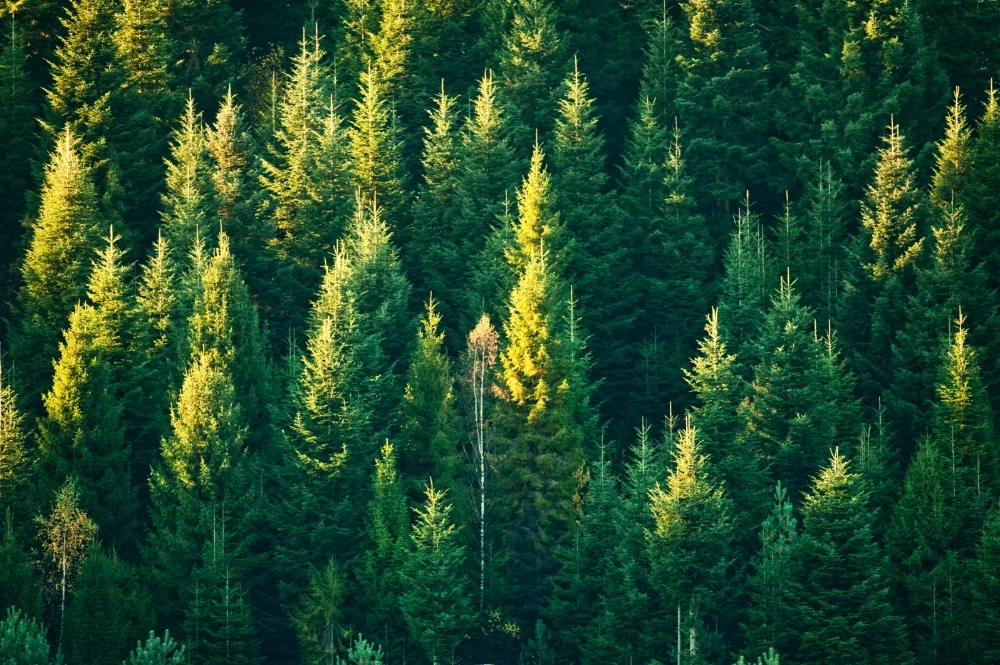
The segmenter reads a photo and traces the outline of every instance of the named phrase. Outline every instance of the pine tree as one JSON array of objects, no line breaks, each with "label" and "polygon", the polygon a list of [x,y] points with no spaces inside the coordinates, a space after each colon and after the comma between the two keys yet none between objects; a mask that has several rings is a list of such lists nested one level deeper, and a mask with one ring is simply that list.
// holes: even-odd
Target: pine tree
[{"label": "pine tree", "polygon": [[80,571],[73,597],[68,606],[66,615],[67,651],[73,662],[88,665],[119,662],[125,658],[131,645],[153,621],[153,606],[148,593],[139,583],[135,570],[113,553],[109,554],[96,550],[88,556]]},{"label": "pine tree", "polygon": [[401,465],[407,480],[407,491],[412,495],[416,489],[415,484],[424,478],[437,478],[439,486],[449,488],[458,495],[460,464],[458,435],[456,427],[455,402],[451,364],[445,351],[444,333],[439,332],[441,317],[436,310],[436,301],[431,297],[426,306],[426,313],[421,322],[416,344],[410,358],[406,386],[400,408],[400,439],[403,452]]},{"label": "pine tree", "polygon": [[[703,453],[697,431],[688,420],[671,451],[673,462],[663,486],[658,483],[650,490],[650,509],[656,526],[647,533],[648,555],[651,560],[654,583],[668,612],[660,621],[668,621],[673,608],[677,607],[680,625],[687,637],[686,660],[696,662],[710,638],[707,626],[716,625],[722,630],[730,629],[731,615],[726,608],[734,581],[730,548],[734,538],[733,508],[721,485],[709,476],[707,467],[708,459]],[[666,634],[669,623],[659,626]]]},{"label": "pine tree", "polygon": [[565,39],[558,26],[559,16],[555,7],[546,0],[517,0],[511,5],[509,23],[505,26],[502,49],[498,55],[506,92],[521,114],[521,119],[528,128],[546,131],[550,129],[555,110],[552,96],[563,70],[564,59],[563,46]]},{"label": "pine tree", "polygon": [[166,167],[166,191],[162,196],[162,231],[169,243],[182,252],[186,252],[191,248],[196,232],[210,228],[213,215],[214,203],[209,177],[205,134],[201,113],[196,111],[193,98],[189,97],[178,127],[174,130],[170,146],[170,155]]},{"label": "pine tree", "polygon": [[45,628],[35,619],[24,615],[20,609],[9,607],[6,611],[4,620],[0,622],[0,657],[11,663],[19,665],[62,665],[62,654],[57,651],[54,658],[50,657],[50,646],[46,638]]},{"label": "pine tree", "polygon": [[169,630],[165,630],[162,638],[156,637],[154,632],[150,631],[149,635],[145,641],[139,641],[127,660],[123,661],[123,665],[183,665],[185,661],[185,647],[177,643],[170,635]]},{"label": "pine tree", "polygon": [[857,475],[851,472],[849,462],[834,449],[829,463],[814,479],[810,492],[805,498],[802,510],[802,530],[790,557],[797,582],[791,602],[791,625],[797,628],[799,643],[789,657],[800,663],[869,662],[909,662],[910,658],[902,625],[889,603],[887,582],[883,576],[884,558],[872,537],[870,512]]},{"label": "pine tree", "polygon": [[18,322],[12,346],[17,363],[22,394],[29,411],[37,410],[40,405],[40,396],[48,386],[51,375],[50,360],[57,355],[59,334],[73,308],[83,295],[90,267],[87,259],[97,240],[97,202],[89,171],[79,152],[79,143],[72,130],[66,129],[60,136],[59,143],[46,167],[38,214],[29,231],[28,245],[21,268],[22,285],[17,296]]},{"label": "pine tree", "polygon": [[432,482],[426,486],[426,500],[421,508],[415,509],[416,521],[410,532],[413,549],[407,553],[402,578],[404,590],[400,599],[400,608],[412,635],[434,664],[454,659],[456,649],[473,623],[474,617],[468,580],[464,572],[465,547],[456,541],[458,535],[450,516],[452,506],[444,502],[446,491],[436,490]]},{"label": "pine tree", "polygon": [[763,103],[769,91],[766,72],[768,63],[756,25],[756,13],[749,0],[728,0],[722,4],[706,0],[691,0],[683,5],[689,27],[691,53],[680,60],[684,73],[677,100],[680,119],[689,132],[688,151],[693,176],[699,187],[694,196],[708,213],[709,222],[715,230],[721,230],[730,216],[733,205],[743,198],[748,188],[756,191],[764,179],[761,169],[766,157],[765,134],[770,123]]},{"label": "pine tree", "polygon": [[375,462],[372,499],[369,503],[366,531],[368,546],[362,555],[358,574],[367,599],[364,623],[374,634],[385,635],[387,653],[395,653],[399,648],[404,629],[399,620],[407,615],[401,612],[401,600],[408,547],[407,536],[409,529],[405,491],[396,467],[396,458],[393,446],[387,440]]}]

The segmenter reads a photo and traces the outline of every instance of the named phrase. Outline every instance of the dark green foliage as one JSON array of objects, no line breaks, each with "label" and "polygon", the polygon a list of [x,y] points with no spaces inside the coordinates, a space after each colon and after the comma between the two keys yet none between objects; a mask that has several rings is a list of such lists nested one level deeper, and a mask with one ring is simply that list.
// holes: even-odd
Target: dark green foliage
[{"label": "dark green foliage", "polygon": [[803,504],[802,531],[792,551],[791,560],[797,582],[791,600],[791,625],[796,627],[796,645],[788,651],[797,663],[831,663],[844,661],[880,663],[903,663],[911,661],[902,624],[889,603],[887,581],[883,575],[884,558],[872,536],[871,513],[857,475],[851,472],[849,462],[835,450],[828,465],[815,477],[812,487]]},{"label": "dark green foliage", "polygon": [[96,551],[89,555],[81,570],[72,599],[66,612],[66,644],[68,656],[73,662],[88,665],[115,663],[125,659],[131,646],[154,622],[155,613],[148,592],[139,584],[136,571],[115,554]]},{"label": "dark green foliage", "polygon": [[40,618],[42,611],[42,586],[38,574],[14,529],[11,509],[7,508],[5,515],[5,523],[3,540],[0,544],[0,595],[8,606],[17,608],[28,617]]},{"label": "dark green foliage", "polygon": [[416,519],[410,534],[413,550],[407,553],[402,579],[405,590],[400,598],[400,607],[412,635],[433,663],[444,662],[454,659],[456,649],[473,623],[474,613],[472,607],[469,581],[463,571],[465,548],[457,542],[458,535],[450,517],[452,506],[444,502],[446,493],[436,489],[431,482],[426,488],[426,499],[422,508],[415,509]]},{"label": "dark green foliage", "polygon": [[508,9],[509,15],[502,38],[502,48],[498,54],[500,71],[512,102],[520,112],[522,121],[529,130],[549,131],[555,114],[553,92],[562,74],[565,59],[563,43],[565,39],[558,27],[559,16],[555,7],[546,0],[515,0]]},{"label": "dark green foliage", "polygon": [[162,639],[155,636],[154,632],[150,631],[148,638],[144,641],[138,642],[136,648],[131,652],[127,661],[123,661],[123,665],[182,665],[185,661],[185,651],[183,646],[179,646],[166,630]]}]

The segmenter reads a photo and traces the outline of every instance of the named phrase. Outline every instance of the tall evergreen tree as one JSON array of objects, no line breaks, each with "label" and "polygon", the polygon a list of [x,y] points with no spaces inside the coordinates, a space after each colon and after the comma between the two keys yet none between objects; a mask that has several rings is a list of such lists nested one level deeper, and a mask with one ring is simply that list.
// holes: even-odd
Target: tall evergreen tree
[{"label": "tall evergreen tree", "polygon": [[972,150],[972,166],[963,200],[967,208],[976,239],[976,258],[985,262],[989,288],[996,289],[1000,284],[1000,279],[995,278],[1000,267],[1000,254],[995,250],[999,236],[996,231],[1000,205],[997,194],[1000,177],[1000,100],[991,83],[983,111],[975,127],[975,138]]},{"label": "tall evergreen tree", "polygon": [[902,625],[889,603],[887,582],[883,575],[884,557],[872,537],[871,514],[857,475],[851,472],[848,461],[834,450],[829,463],[816,477],[803,505],[802,532],[790,556],[797,580],[791,604],[791,624],[798,631],[798,643],[791,655],[800,663],[831,663],[844,661],[897,663],[911,661]]},{"label": "tall evergreen tree", "polygon": [[27,518],[29,482],[27,475],[32,462],[32,453],[28,444],[25,417],[18,406],[18,397],[11,385],[9,372],[4,378],[3,356],[0,356],[0,506],[21,518]]},{"label": "tall evergreen tree", "polygon": [[716,231],[723,230],[735,204],[742,199],[748,189],[756,190],[766,181],[761,169],[767,155],[765,137],[769,122],[764,102],[769,90],[767,75],[768,59],[762,45],[756,22],[756,13],[749,0],[728,0],[722,4],[706,0],[690,0],[683,5],[688,25],[692,52],[681,60],[684,74],[677,101],[680,118],[689,133],[688,151],[694,179],[700,185],[694,196],[708,213],[709,222]]},{"label": "tall evergreen tree", "polygon": [[365,200],[377,200],[390,221],[398,228],[405,225],[400,217],[407,202],[402,161],[402,143],[395,112],[389,103],[385,82],[381,80],[379,71],[370,67],[360,75],[359,95],[356,101],[349,132],[351,164],[353,182]]},{"label": "tall evergreen tree", "polygon": [[460,455],[455,409],[454,380],[451,373],[451,365],[445,350],[443,332],[439,332],[441,317],[436,310],[436,301],[431,297],[426,306],[426,314],[421,320],[415,347],[410,358],[406,386],[400,408],[400,439],[403,452],[401,465],[407,481],[406,491],[414,497],[417,483],[426,478],[437,478],[439,487],[448,488],[459,497]]},{"label": "tall evergreen tree", "polygon": [[474,616],[468,580],[463,571],[465,548],[456,541],[458,535],[450,518],[451,506],[444,502],[446,491],[437,490],[431,482],[426,489],[426,499],[422,507],[415,510],[416,520],[410,534],[414,549],[407,554],[403,575],[404,591],[400,599],[401,610],[412,635],[434,664],[454,658],[456,649],[473,623]]},{"label": "tall evergreen tree", "polygon": [[841,327],[848,336],[853,353],[852,362],[863,395],[872,403],[889,384],[891,377],[884,359],[890,357],[895,332],[903,327],[905,297],[913,292],[915,268],[923,248],[929,217],[926,195],[916,187],[913,163],[909,158],[898,125],[892,123],[879,155],[872,182],[867,189],[861,208],[862,227],[856,241],[852,267],[845,290],[845,311]]},{"label": "tall evergreen tree", "polygon": [[731,233],[729,244],[723,256],[724,275],[720,287],[720,308],[724,315],[723,331],[726,338],[733,343],[733,350],[748,361],[752,355],[752,343],[760,329],[775,271],[770,245],[764,233],[759,216],[751,212],[748,198],[733,220],[735,227]]},{"label": "tall evergreen tree", "polygon": [[233,556],[244,555],[254,535],[254,525],[259,516],[254,460],[246,450],[246,432],[239,403],[227,371],[227,364],[218,349],[206,348],[195,355],[185,373],[183,383],[171,414],[172,434],[162,442],[159,460],[150,477],[153,525],[146,554],[155,584],[157,606],[164,620],[177,625],[186,606],[193,602],[199,586],[196,578],[207,547],[212,543],[216,521],[219,516],[235,516],[235,520],[226,526],[232,538],[228,547]]},{"label": "tall evergreen tree", "polygon": [[163,195],[161,216],[163,233],[169,243],[179,250],[186,253],[192,246],[196,232],[209,230],[213,221],[214,200],[209,179],[205,134],[201,114],[196,109],[193,98],[189,97],[178,127],[174,130],[170,146],[170,155],[166,167],[166,191]]},{"label": "tall evergreen tree", "polygon": [[89,266],[87,259],[97,240],[97,201],[89,170],[79,153],[79,141],[68,127],[60,136],[59,142],[46,167],[38,214],[29,231],[28,245],[21,267],[22,285],[17,296],[18,322],[12,345],[18,363],[19,381],[26,406],[31,410],[37,410],[40,405],[40,396],[47,388],[51,374],[50,360],[56,355],[59,336],[67,318],[84,293]]},{"label": "tall evergreen tree", "polygon": [[510,16],[502,38],[502,49],[499,53],[499,68],[510,98],[521,114],[521,119],[529,128],[547,132],[551,127],[555,112],[553,94],[562,72],[564,63],[563,46],[565,38],[558,26],[559,16],[555,7],[546,0],[515,0],[510,9]]},{"label": "tall evergreen tree", "polygon": [[734,538],[733,508],[720,483],[709,476],[707,465],[709,460],[703,453],[697,432],[689,420],[676,439],[671,453],[673,462],[663,486],[658,483],[650,490],[650,506],[656,527],[647,534],[648,550],[655,582],[666,611],[660,618],[660,629],[666,632],[676,608],[680,628],[687,638],[682,661],[697,662],[709,653],[712,638],[708,627],[713,626],[724,634],[735,628],[727,603],[733,590],[734,572],[730,549]]}]

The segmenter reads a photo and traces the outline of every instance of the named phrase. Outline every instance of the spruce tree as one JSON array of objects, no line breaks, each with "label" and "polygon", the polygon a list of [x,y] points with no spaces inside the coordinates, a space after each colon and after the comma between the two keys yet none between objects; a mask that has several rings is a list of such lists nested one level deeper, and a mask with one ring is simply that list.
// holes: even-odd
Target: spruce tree
[{"label": "spruce tree", "polygon": [[779,481],[775,487],[773,508],[761,527],[759,552],[753,563],[753,572],[748,581],[750,605],[743,631],[753,653],[774,645],[785,654],[794,649],[798,636],[790,623],[791,615],[790,602],[792,598],[795,582],[791,565],[792,552],[796,545],[798,527],[792,504],[788,499],[787,491]]},{"label": "spruce tree", "polygon": [[4,174],[0,182],[0,199],[7,202],[0,218],[0,265],[8,266],[16,260],[15,247],[20,238],[18,223],[22,221],[27,201],[25,196],[30,180],[30,158],[35,151],[33,118],[37,115],[35,95],[27,68],[28,56],[26,49],[26,30],[17,20],[17,12],[11,12],[9,23],[4,20],[2,44],[0,48],[0,85],[4,91],[0,104],[0,174]]},{"label": "spruce tree", "polygon": [[8,507],[5,512],[5,519],[3,540],[0,544],[0,597],[4,598],[9,607],[17,608],[28,616],[36,618],[42,616],[42,594],[43,586],[39,577],[39,572],[15,531],[12,510]]},{"label": "spruce tree", "polygon": [[547,132],[551,127],[555,109],[553,94],[562,72],[564,63],[563,46],[565,38],[558,26],[559,16],[555,7],[546,0],[517,0],[511,5],[509,22],[505,27],[499,59],[499,68],[504,80],[505,88],[513,103],[520,112],[522,121],[528,128]]},{"label": "spruce tree", "polygon": [[196,232],[209,230],[213,221],[214,200],[209,179],[205,134],[201,113],[196,110],[193,98],[189,97],[179,125],[173,132],[170,147],[170,154],[166,166],[166,190],[161,199],[162,209],[161,214],[162,232],[169,243],[180,251],[186,253],[191,248]]},{"label": "spruce tree", "polygon": [[834,449],[829,462],[814,479],[802,509],[802,530],[790,556],[796,581],[791,602],[791,623],[798,633],[798,644],[789,657],[800,663],[867,662],[909,662],[910,658],[902,625],[889,602],[887,581],[883,575],[885,563],[883,555],[872,537],[872,516],[857,475],[851,472],[849,462]]},{"label": "spruce tree", "polygon": [[271,439],[270,420],[267,406],[270,398],[270,374],[265,355],[266,342],[259,325],[259,317],[234,258],[230,252],[228,235],[220,231],[216,249],[201,274],[200,285],[189,321],[188,340],[192,360],[207,351],[215,351],[236,392],[237,398],[248,425],[248,443],[253,451],[266,450]]},{"label": "spruce tree", "polygon": [[587,83],[574,60],[574,70],[563,83],[564,93],[558,103],[553,150],[553,193],[559,204],[560,220],[574,244],[567,253],[563,274],[580,298],[579,306],[589,322],[593,348],[600,350],[593,371],[605,379],[599,388],[609,411],[617,413],[626,402],[631,375],[627,368],[628,349],[625,337],[634,320],[633,305],[628,296],[633,292],[627,268],[623,216],[608,192],[602,151],[604,142],[597,130],[597,121]]},{"label": "spruce tree", "polygon": [[371,500],[368,506],[368,516],[365,532],[367,544],[366,551],[361,555],[358,575],[367,601],[363,621],[372,634],[384,635],[387,653],[393,654],[402,649],[405,628],[400,619],[408,618],[401,605],[405,575],[403,571],[407,559],[409,523],[405,490],[398,473],[394,448],[387,441],[376,458]]},{"label": "spruce tree", "polygon": [[761,168],[766,158],[767,145],[764,139],[769,123],[764,101],[769,91],[767,73],[768,62],[756,24],[756,13],[749,0],[728,0],[722,4],[706,0],[691,0],[683,5],[689,28],[691,52],[681,59],[684,74],[677,98],[677,105],[681,121],[689,133],[688,150],[693,178],[700,185],[694,196],[708,213],[709,222],[717,232],[724,228],[735,204],[742,199],[748,189],[758,190],[757,184],[765,182]]},{"label": "spruce tree", "polygon": [[987,661],[998,657],[1000,650],[997,639],[997,630],[1000,620],[1000,612],[997,607],[998,585],[997,565],[1000,560],[1000,512],[995,507],[985,525],[975,558],[971,565],[971,574],[976,583],[971,586],[971,604],[969,616],[972,620],[965,627],[969,644],[967,652],[972,659]]},{"label": "spruce tree", "polygon": [[385,82],[381,80],[379,70],[369,67],[368,71],[360,73],[359,95],[356,100],[349,131],[351,168],[354,185],[366,200],[377,200],[387,217],[396,228],[404,226],[401,216],[407,201],[404,185],[404,175],[402,161],[402,144],[396,115],[389,103]]},{"label": "spruce tree", "polygon": [[436,490],[432,482],[426,486],[426,500],[421,508],[415,509],[416,521],[410,532],[413,550],[407,553],[402,578],[404,590],[400,599],[400,608],[412,635],[434,664],[454,659],[456,650],[473,623],[474,617],[468,580],[464,572],[465,547],[458,542],[455,524],[450,520],[451,506],[445,502],[446,491]]},{"label": "spruce tree", "polygon": [[966,110],[961,101],[960,91],[956,87],[953,102],[946,117],[945,133],[943,138],[937,142],[937,153],[931,188],[931,199],[934,204],[945,209],[950,204],[962,201],[969,179],[972,168],[972,133],[966,121]]},{"label": "spruce tree", "polygon": [[855,241],[853,261],[845,289],[845,310],[840,327],[849,336],[849,346],[853,352],[852,363],[862,394],[872,403],[890,384],[891,374],[883,359],[890,357],[896,330],[902,329],[905,297],[913,292],[915,270],[924,245],[930,212],[925,194],[916,187],[913,162],[909,159],[898,124],[891,123],[884,147],[880,149],[872,183],[868,187],[861,208],[862,227]]},{"label": "spruce tree", "polygon": [[444,332],[439,332],[441,317],[436,310],[436,301],[431,297],[426,306],[426,314],[421,320],[415,347],[410,358],[406,384],[400,409],[400,440],[403,453],[401,466],[407,481],[406,491],[413,496],[419,482],[425,478],[437,478],[439,487],[447,488],[459,497],[461,462],[455,410],[454,380],[451,373],[451,365],[445,350]]},{"label": "spruce tree", "polygon": [[972,165],[964,198],[976,240],[975,258],[985,263],[988,279],[987,284],[992,290],[1000,286],[996,271],[1000,268],[1000,254],[995,250],[998,240],[997,227],[1000,205],[997,193],[1000,180],[1000,100],[991,83],[982,114],[976,124],[972,153]]},{"label": "spruce tree", "polygon": [[762,323],[775,271],[770,245],[764,233],[759,216],[751,212],[748,198],[733,220],[735,227],[731,233],[728,247],[723,255],[724,274],[720,287],[720,309],[723,314],[723,333],[725,338],[732,343],[734,351],[748,361],[752,356],[752,342],[756,337]]},{"label": "spruce tree", "polygon": [[152,528],[146,554],[155,586],[157,607],[164,620],[176,622],[194,597],[198,586],[196,577],[207,546],[211,545],[214,527],[219,516],[236,517],[226,526],[233,539],[229,546],[234,555],[242,554],[250,544],[258,515],[255,461],[246,450],[246,433],[239,403],[223,357],[218,349],[206,348],[195,355],[185,373],[183,383],[171,413],[172,434],[161,443],[160,458],[154,466],[150,479]]},{"label": "spruce tree", "polygon": [[675,124],[672,142],[662,165],[663,179],[661,198],[641,240],[635,249],[639,259],[639,300],[642,313],[637,317],[643,344],[643,368],[646,372],[644,414],[648,416],[668,401],[683,402],[684,386],[680,370],[694,354],[700,317],[708,310],[712,294],[710,280],[713,257],[704,217],[696,212],[696,205],[690,193],[692,182],[688,175],[680,144],[680,133]]},{"label": "spruce tree", "polygon": [[460,248],[469,240],[462,235],[460,189],[463,167],[459,158],[460,138],[455,109],[457,98],[445,94],[443,82],[441,92],[435,98],[435,107],[427,111],[433,126],[424,128],[423,153],[423,181],[419,186],[412,208],[411,223],[407,231],[408,240],[404,245],[404,259],[418,293],[432,293],[436,298],[448,331],[456,330],[458,323],[458,313],[462,307],[461,286],[466,270]]},{"label": "spruce tree", "polygon": [[83,665],[95,665],[123,660],[134,642],[154,620],[153,606],[148,593],[140,584],[135,570],[114,553],[107,554],[98,550],[89,555],[80,572],[73,597],[68,606],[66,615],[67,651],[73,662]]},{"label": "spruce tree", "polygon": [[18,397],[10,383],[10,374],[4,377],[4,358],[0,355],[0,506],[21,518],[27,518],[29,481],[28,475],[32,460],[32,454],[28,444],[25,417],[18,405]]},{"label": "spruce tree", "polygon": [[670,618],[676,608],[680,628],[685,635],[685,661],[697,663],[711,639],[708,626],[717,626],[725,633],[732,629],[732,614],[727,609],[734,582],[734,572],[730,549],[734,538],[733,508],[720,483],[710,477],[698,433],[689,420],[676,439],[671,453],[673,462],[664,484],[657,483],[650,491],[650,507],[655,525],[647,534],[648,552],[652,565],[653,579],[666,611],[659,629],[665,632],[673,623]]},{"label": "spruce tree", "polygon": [[59,334],[73,308],[83,295],[90,267],[88,258],[97,241],[97,201],[89,169],[81,157],[77,136],[68,128],[63,131],[46,167],[38,214],[29,229],[28,246],[20,269],[22,282],[16,304],[18,319],[12,344],[26,407],[33,412],[40,407],[40,395],[47,389],[51,375],[51,359],[57,355]]},{"label": "spruce tree", "polygon": [[861,421],[857,403],[853,398],[853,382],[830,332],[825,339],[817,339],[813,327],[814,319],[811,311],[801,305],[794,284],[783,278],[762,326],[756,356],[759,360],[753,370],[748,413],[749,443],[771,466],[772,479],[783,481],[794,497],[805,491],[811,476],[819,470],[829,450],[842,446],[846,449],[855,439]]},{"label": "spruce tree", "polygon": [[845,267],[849,260],[845,246],[846,240],[847,205],[844,199],[844,185],[833,172],[831,162],[818,164],[806,185],[803,200],[800,209],[802,238],[794,249],[799,253],[798,261],[802,272],[799,278],[805,302],[815,310],[819,321],[840,320],[842,295]]},{"label": "spruce tree", "polygon": [[99,309],[88,305],[79,305],[71,316],[55,371],[52,388],[43,398],[47,415],[38,421],[38,461],[43,492],[51,492],[69,477],[77,477],[81,503],[100,527],[107,542],[126,549],[134,543],[135,496],[128,472],[130,449],[123,424],[122,403],[115,393],[113,366],[100,336],[102,329]]}]

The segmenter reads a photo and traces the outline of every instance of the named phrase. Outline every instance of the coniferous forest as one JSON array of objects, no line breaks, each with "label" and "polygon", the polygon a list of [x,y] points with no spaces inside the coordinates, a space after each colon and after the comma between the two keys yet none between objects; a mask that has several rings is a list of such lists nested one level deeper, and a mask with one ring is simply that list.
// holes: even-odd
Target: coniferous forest
[{"label": "coniferous forest", "polygon": [[4,0],[0,10],[0,657],[3,665],[804,665],[946,665],[1000,663],[1000,267],[1000,91],[1000,0]]}]

